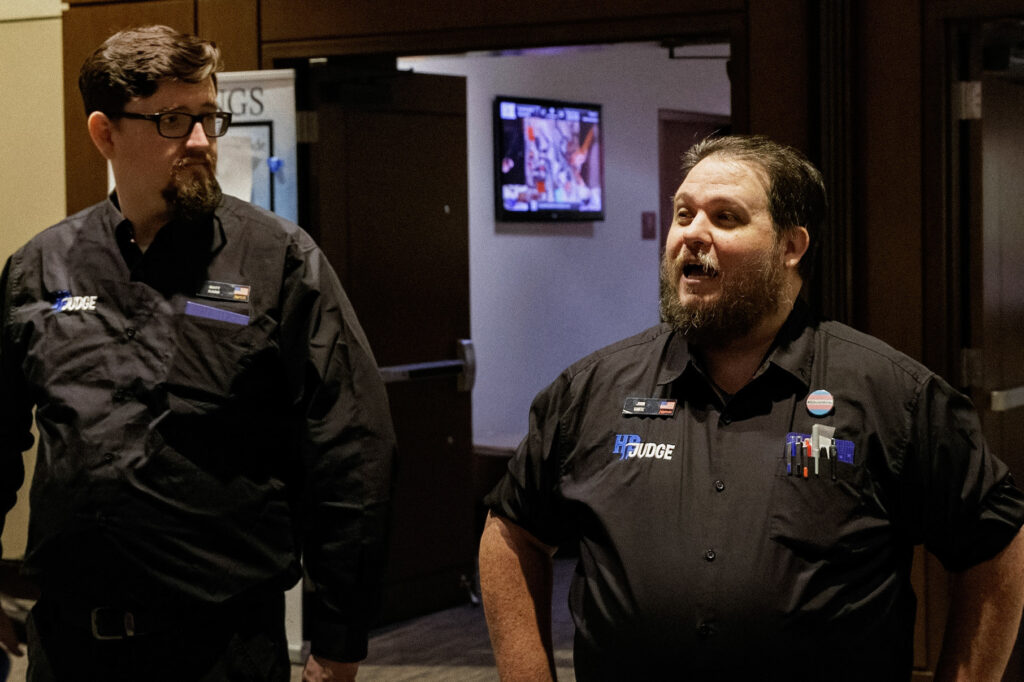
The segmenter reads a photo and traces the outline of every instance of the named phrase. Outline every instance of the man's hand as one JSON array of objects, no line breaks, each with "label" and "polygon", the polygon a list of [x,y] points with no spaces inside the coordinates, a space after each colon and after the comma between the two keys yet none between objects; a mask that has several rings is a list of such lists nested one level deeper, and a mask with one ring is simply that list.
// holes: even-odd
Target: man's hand
[{"label": "man's hand", "polygon": [[356,678],[359,663],[338,662],[310,655],[307,659],[303,672],[302,682],[323,682],[332,681],[353,682]]},{"label": "man's hand", "polygon": [[13,655],[18,656],[23,656],[20,643],[15,633],[13,625],[8,616],[0,608],[0,646]]}]

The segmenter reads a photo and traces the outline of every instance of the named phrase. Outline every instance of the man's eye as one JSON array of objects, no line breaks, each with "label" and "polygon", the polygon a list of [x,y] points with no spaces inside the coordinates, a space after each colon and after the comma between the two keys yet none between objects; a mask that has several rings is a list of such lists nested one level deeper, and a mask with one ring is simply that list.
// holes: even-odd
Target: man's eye
[{"label": "man's eye", "polygon": [[176,126],[181,124],[184,118],[181,114],[177,113],[166,113],[162,115],[162,121],[164,125],[169,126]]}]

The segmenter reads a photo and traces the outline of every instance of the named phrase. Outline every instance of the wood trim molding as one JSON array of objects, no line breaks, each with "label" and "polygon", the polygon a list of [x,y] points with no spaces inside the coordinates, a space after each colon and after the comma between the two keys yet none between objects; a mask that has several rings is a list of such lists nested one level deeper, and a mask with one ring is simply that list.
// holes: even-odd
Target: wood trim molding
[{"label": "wood trim molding", "polygon": [[825,316],[848,324],[853,322],[854,296],[852,264],[853,252],[852,226],[853,222],[853,177],[852,86],[853,52],[852,41],[853,25],[851,0],[836,0],[818,5],[817,37],[819,42],[818,58],[819,112],[818,165],[823,175],[829,196],[828,212],[817,258],[817,265],[809,292],[812,304]]},{"label": "wood trim molding", "polygon": [[611,21],[588,21],[583,27],[578,23],[559,23],[518,26],[456,28],[421,32],[364,34],[317,39],[262,42],[262,68],[273,68],[276,61],[300,58],[362,54],[392,54],[397,55],[438,54],[485,50],[594,43],[689,38],[706,42],[715,38],[726,40],[745,24],[743,13],[722,13],[707,15],[680,14],[656,17],[641,17]]}]

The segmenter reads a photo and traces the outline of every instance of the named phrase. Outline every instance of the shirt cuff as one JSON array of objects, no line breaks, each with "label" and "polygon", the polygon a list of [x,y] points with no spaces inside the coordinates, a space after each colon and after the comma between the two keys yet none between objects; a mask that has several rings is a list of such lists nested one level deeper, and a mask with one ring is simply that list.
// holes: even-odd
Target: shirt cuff
[{"label": "shirt cuff", "polygon": [[369,633],[366,629],[345,624],[314,620],[306,623],[310,630],[307,634],[310,641],[310,651],[312,655],[334,661],[341,662],[358,662],[366,658],[367,654]]}]

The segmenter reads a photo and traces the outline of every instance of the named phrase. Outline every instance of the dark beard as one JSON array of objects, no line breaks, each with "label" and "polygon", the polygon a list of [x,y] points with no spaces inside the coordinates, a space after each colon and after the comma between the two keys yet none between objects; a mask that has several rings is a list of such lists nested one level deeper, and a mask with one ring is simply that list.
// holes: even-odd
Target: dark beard
[{"label": "dark beard", "polygon": [[662,319],[687,337],[690,342],[699,346],[716,345],[729,342],[746,336],[767,316],[777,311],[782,303],[785,275],[780,253],[781,243],[777,242],[775,247],[745,269],[735,274],[719,273],[722,280],[721,294],[715,301],[684,306],[680,300],[679,287],[681,264],[671,261],[667,255],[663,258],[660,273],[660,308]]},{"label": "dark beard", "polygon": [[214,172],[215,162],[211,156],[207,156],[205,166],[188,165],[184,159],[176,162],[173,166],[171,184],[163,191],[163,197],[172,208],[175,218],[187,222],[196,222],[209,217],[221,202],[222,192]]}]

